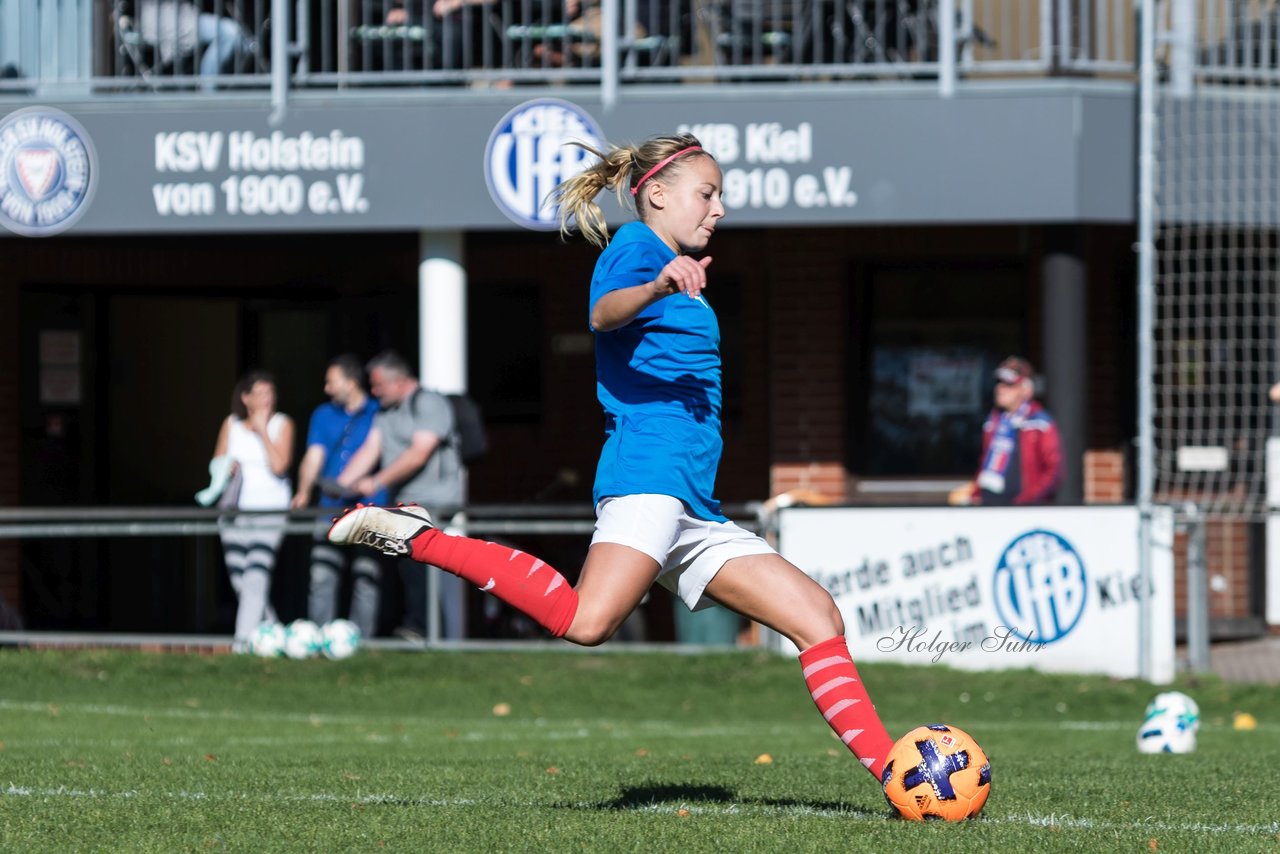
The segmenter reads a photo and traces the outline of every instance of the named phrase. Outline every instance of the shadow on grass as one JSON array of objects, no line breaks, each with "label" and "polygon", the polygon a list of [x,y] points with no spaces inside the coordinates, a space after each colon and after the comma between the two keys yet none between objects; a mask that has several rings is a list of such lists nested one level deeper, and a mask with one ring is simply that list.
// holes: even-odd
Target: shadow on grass
[{"label": "shadow on grass", "polygon": [[741,798],[724,786],[679,784],[657,784],[624,788],[618,796],[612,799],[595,803],[561,804],[562,808],[599,810],[604,811],[629,811],[650,809],[660,805],[682,806],[721,805],[725,807],[752,807],[783,810],[798,810],[829,813],[838,813],[864,817],[885,815],[883,810],[875,811],[841,802],[764,798]]}]

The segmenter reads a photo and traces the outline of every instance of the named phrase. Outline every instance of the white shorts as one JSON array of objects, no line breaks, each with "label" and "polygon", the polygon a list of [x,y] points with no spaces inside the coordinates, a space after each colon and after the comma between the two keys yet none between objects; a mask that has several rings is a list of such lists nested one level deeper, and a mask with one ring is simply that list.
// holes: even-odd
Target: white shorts
[{"label": "white shorts", "polygon": [[739,557],[775,553],[774,549],[761,537],[731,522],[708,521],[692,517],[681,500],[664,494],[636,494],[602,499],[596,507],[597,519],[592,544],[603,542],[629,546],[653,558],[661,567],[658,582],[677,596],[693,611],[715,604],[703,596],[704,590],[715,575],[728,560]]}]

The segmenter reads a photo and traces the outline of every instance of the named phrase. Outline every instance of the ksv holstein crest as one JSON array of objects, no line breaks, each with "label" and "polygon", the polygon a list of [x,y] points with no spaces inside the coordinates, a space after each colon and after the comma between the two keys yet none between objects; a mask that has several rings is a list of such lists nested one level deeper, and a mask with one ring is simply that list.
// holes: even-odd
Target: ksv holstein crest
[{"label": "ksv holstein crest", "polygon": [[45,107],[31,107],[12,112],[0,121],[0,224],[18,234],[26,236],[48,236],[67,230],[87,210],[97,178],[96,155],[86,132],[73,118],[58,110]]}]

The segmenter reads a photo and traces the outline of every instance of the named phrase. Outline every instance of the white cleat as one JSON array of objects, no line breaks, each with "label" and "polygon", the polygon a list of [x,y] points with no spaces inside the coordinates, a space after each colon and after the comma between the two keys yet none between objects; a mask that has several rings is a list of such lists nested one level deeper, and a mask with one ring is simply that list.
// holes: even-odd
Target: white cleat
[{"label": "white cleat", "polygon": [[373,506],[359,506],[336,519],[328,533],[328,541],[341,545],[365,545],[390,556],[406,556],[410,554],[410,540],[434,526],[429,513],[422,507],[415,505],[403,505],[395,508],[385,508]]}]

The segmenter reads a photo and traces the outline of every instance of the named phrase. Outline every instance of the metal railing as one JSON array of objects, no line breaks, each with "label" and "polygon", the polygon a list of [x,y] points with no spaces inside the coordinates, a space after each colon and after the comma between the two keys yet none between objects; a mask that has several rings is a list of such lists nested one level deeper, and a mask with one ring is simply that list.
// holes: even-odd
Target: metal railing
[{"label": "metal railing", "polygon": [[[285,529],[286,534],[312,534],[315,519],[334,515],[333,508],[308,508],[285,511],[254,511],[175,507],[100,507],[0,507],[0,539],[34,539],[59,537],[205,536],[219,533],[219,521],[237,517],[286,518]],[[469,506],[453,526],[468,536],[491,536],[517,534],[590,534],[594,529],[594,510],[590,504],[487,504]],[[725,505],[724,512],[749,531],[759,529],[759,503]]]},{"label": "metal railing", "polygon": [[[1136,0],[401,0],[318,2],[311,0],[0,0],[0,93],[79,94],[181,90],[197,93],[271,87],[304,88],[550,84],[592,84],[610,91],[621,84],[729,81],[876,79],[954,79],[958,76],[1133,71]],[[1212,42],[1223,28],[1221,15],[1207,13],[1205,35]],[[1227,0],[1198,0],[1212,7]]]},{"label": "metal railing", "polygon": [[[290,91],[310,89],[377,89],[587,85],[600,87],[608,100],[627,85],[780,81],[935,80],[946,93],[958,79],[1058,74],[1136,74],[1139,0],[352,0],[341,2],[300,0],[0,0],[0,95],[38,98],[175,91],[194,94],[271,89],[278,107]],[[1280,77],[1280,5],[1272,0],[1158,0],[1156,57],[1160,75],[1184,87],[1199,81],[1231,83]]]},{"label": "metal railing", "polygon": [[1202,81],[1221,81],[1276,80],[1280,73],[1276,68],[1280,62],[1280,10],[1274,0],[1170,0],[1162,7],[1166,17],[1161,28],[1169,34],[1167,40],[1172,47],[1164,61],[1167,66],[1190,65]]},{"label": "metal railing", "polygon": [[[217,535],[227,519],[259,518],[275,529],[283,521],[284,534],[305,536],[309,541],[317,532],[316,520],[333,514],[332,508],[310,508],[288,511],[235,511],[189,507],[98,507],[74,508],[0,508],[0,541],[58,539],[89,541],[104,538],[147,538],[204,537]],[[505,540],[535,537],[581,536],[585,542],[594,529],[595,512],[591,504],[495,504],[472,506],[448,520],[438,520],[454,533]],[[471,640],[452,642],[442,639],[441,594],[434,574],[428,577],[425,625],[427,629],[425,642],[384,641],[381,645],[400,648],[439,648],[475,643]],[[0,644],[97,644],[96,633],[0,633]],[[726,505],[723,511],[746,529],[765,532],[771,521],[762,516],[762,503]],[[128,645],[164,643],[169,646],[199,646],[214,642],[184,633],[159,642],[155,634],[141,633],[111,641]],[[23,569],[28,578],[43,571],[36,565]],[[225,646],[230,640],[220,635],[213,640]],[[185,568],[199,574],[197,565]]]}]

